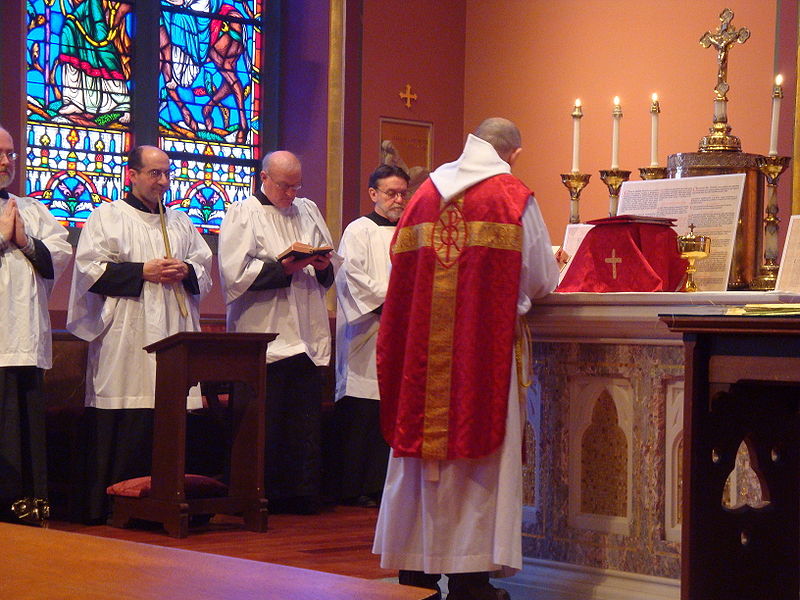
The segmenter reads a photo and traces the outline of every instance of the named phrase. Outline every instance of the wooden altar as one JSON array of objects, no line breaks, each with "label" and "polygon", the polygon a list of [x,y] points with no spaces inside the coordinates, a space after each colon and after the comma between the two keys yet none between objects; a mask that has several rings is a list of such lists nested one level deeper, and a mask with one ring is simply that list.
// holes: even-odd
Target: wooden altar
[{"label": "wooden altar", "polygon": [[[529,595],[548,600],[583,597],[658,600],[679,598],[682,555],[681,537],[686,517],[682,508],[684,433],[684,346],[681,332],[671,330],[659,318],[659,314],[700,313],[748,303],[799,302],[800,297],[775,293],[729,291],[691,293],[583,293],[555,294],[535,303],[527,318],[532,333],[533,378],[527,395],[528,413],[523,472],[523,571],[506,583],[512,594]],[[740,475],[739,459],[727,473],[733,472],[730,494],[741,498],[753,480]]]}]

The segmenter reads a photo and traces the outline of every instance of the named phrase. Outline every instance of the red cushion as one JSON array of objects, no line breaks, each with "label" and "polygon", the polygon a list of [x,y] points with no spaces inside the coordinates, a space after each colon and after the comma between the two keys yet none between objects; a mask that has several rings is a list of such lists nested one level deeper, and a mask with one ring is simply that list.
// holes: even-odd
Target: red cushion
[{"label": "red cushion", "polygon": [[[184,479],[185,493],[188,498],[219,497],[227,495],[227,486],[215,479],[201,475],[191,474],[185,474]],[[109,486],[106,490],[107,495],[134,497],[148,497],[151,489],[151,476],[145,476],[122,481]]]}]

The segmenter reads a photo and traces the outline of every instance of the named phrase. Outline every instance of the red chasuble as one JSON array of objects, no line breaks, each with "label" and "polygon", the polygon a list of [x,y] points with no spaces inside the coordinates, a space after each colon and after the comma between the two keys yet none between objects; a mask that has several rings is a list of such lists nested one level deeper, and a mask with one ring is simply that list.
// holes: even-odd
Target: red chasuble
[{"label": "red chasuble", "polygon": [[420,188],[399,220],[392,247],[392,270],[386,299],[382,312],[377,345],[377,364],[381,403],[381,428],[396,456],[435,459],[480,458],[496,450],[504,439],[521,261],[522,237],[521,217],[531,191],[515,177],[506,173],[486,179],[445,203],[429,178]]}]

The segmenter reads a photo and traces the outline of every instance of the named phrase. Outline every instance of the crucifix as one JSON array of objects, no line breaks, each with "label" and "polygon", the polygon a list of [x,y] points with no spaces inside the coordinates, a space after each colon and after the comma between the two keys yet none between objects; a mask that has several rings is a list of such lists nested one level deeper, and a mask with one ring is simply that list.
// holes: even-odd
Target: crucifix
[{"label": "crucifix", "polygon": [[731,24],[735,13],[726,7],[720,15],[720,25],[715,33],[705,32],[699,41],[705,49],[713,45],[717,50],[718,73],[716,90],[716,100],[727,101],[727,92],[729,88],[727,81],[727,68],[728,54],[732,45],[736,42],[744,44],[750,36],[749,28],[743,27],[737,31]]},{"label": "crucifix", "polygon": [[399,93],[399,95],[406,107],[410,109],[412,101],[417,100],[418,96],[411,91],[411,86],[408,82],[405,87],[405,91]]},{"label": "crucifix", "polygon": [[605,258],[605,262],[611,264],[612,268],[612,279],[617,280],[617,264],[622,262],[622,258],[616,256],[616,250],[612,249],[611,257]]}]

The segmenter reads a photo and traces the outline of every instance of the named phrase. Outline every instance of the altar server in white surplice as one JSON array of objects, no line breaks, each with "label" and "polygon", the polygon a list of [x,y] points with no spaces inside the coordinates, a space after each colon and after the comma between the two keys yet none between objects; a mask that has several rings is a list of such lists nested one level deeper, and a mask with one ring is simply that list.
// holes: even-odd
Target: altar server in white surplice
[{"label": "altar server in white surplice", "polygon": [[48,297],[55,281],[68,263],[72,250],[67,240],[67,232],[38,200],[13,195],[6,190],[14,179],[17,156],[11,135],[0,126],[0,520],[15,519],[11,514],[12,503],[25,497],[47,499],[47,489],[44,404],[42,391],[43,371],[52,367],[51,334],[48,306]]},{"label": "altar server in white surplice", "polygon": [[278,333],[278,337],[269,344],[267,352],[267,416],[265,486],[271,512],[315,513],[320,505],[321,455],[320,440],[322,381],[318,367],[329,365],[331,339],[325,293],[335,280],[331,252],[303,258],[288,257],[279,261],[277,257],[292,244],[297,242],[315,247],[332,246],[331,236],[319,210],[312,200],[296,197],[302,182],[302,165],[295,155],[286,151],[275,151],[262,160],[261,185],[254,195],[231,206],[220,228],[219,263],[227,310],[227,331],[243,332]]},{"label": "altar server in white surplice", "polygon": [[379,412],[379,395],[376,368],[376,344],[381,311],[388,286],[390,267],[389,251],[396,224],[405,206],[409,175],[397,166],[381,165],[370,175],[368,192],[374,204],[374,211],[351,222],[342,235],[338,253],[345,259],[336,276],[337,301],[336,372],[336,402],[334,414],[339,443],[338,469],[340,476],[339,499],[345,504],[373,507],[378,505],[385,480],[389,449],[380,431]]},{"label": "altar server in white surplice", "polygon": [[[99,206],[87,220],[78,243],[69,306],[67,328],[75,335],[89,342],[86,383],[86,411],[90,434],[87,474],[90,479],[89,520],[104,520],[106,512],[105,488],[114,482],[150,474],[156,357],[142,348],[177,332],[199,330],[199,302],[212,286],[210,271],[212,259],[210,248],[184,213],[165,208],[166,227],[173,258],[167,258],[158,206],[169,186],[170,164],[168,156],[158,148],[142,145],[131,152],[128,165],[132,190],[124,199]],[[201,407],[199,393],[190,394],[188,409]],[[182,296],[188,315],[181,314],[177,295]]]}]

